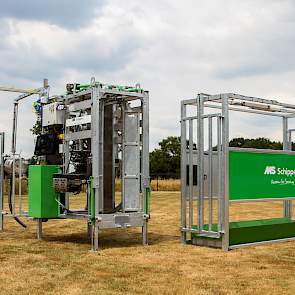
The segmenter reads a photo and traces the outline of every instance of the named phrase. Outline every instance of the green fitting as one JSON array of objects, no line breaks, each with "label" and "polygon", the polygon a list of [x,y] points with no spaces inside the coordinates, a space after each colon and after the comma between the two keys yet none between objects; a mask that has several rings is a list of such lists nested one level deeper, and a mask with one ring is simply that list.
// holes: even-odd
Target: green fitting
[{"label": "green fitting", "polygon": [[146,192],[145,205],[145,214],[149,215],[149,210],[150,212],[149,207],[149,200],[150,192],[149,188],[146,188]]}]

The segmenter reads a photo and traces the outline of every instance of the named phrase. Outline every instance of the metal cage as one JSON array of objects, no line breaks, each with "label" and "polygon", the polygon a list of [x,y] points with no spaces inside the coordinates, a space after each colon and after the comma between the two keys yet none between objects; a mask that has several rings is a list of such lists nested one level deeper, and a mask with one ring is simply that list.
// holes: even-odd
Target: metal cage
[{"label": "metal cage", "polygon": [[[293,229],[292,212],[292,201],[295,197],[295,189],[293,194],[276,198],[266,197],[254,199],[243,198],[236,200],[231,198],[232,173],[236,173],[229,167],[231,153],[238,152],[258,153],[272,154],[277,152],[282,159],[285,154],[294,155],[291,151],[292,134],[294,129],[288,129],[288,120],[295,117],[295,105],[281,103],[277,101],[240,95],[231,93],[212,95],[200,93],[195,99],[183,100],[181,104],[181,222],[182,242],[186,244],[188,232],[193,244],[220,248],[226,250],[243,246],[284,240],[295,239],[295,226]],[[232,202],[272,201],[281,200],[283,204],[283,218],[290,218],[290,235],[265,238],[260,234],[262,240],[241,241],[236,244],[232,243],[234,232],[231,228],[232,224],[229,217],[229,209]],[[232,111],[250,113],[258,115],[277,117],[282,118],[283,150],[279,151],[244,149],[233,148],[229,147],[229,118]],[[295,169],[295,157],[290,160]],[[270,224],[275,231],[277,225]]]}]

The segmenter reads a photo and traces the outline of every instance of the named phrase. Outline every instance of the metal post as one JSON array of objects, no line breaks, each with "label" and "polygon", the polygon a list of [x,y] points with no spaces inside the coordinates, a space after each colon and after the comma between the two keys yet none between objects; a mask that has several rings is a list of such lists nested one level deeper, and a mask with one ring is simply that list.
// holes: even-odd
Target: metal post
[{"label": "metal post", "polygon": [[100,199],[104,196],[101,196],[100,187],[101,184],[100,179],[100,126],[100,98],[99,93],[98,86],[94,86],[92,89],[92,101],[91,114],[92,118],[91,123],[91,138],[92,160],[93,162],[92,167],[93,187],[94,191],[95,205],[95,223],[92,227],[92,248],[94,251],[98,250],[98,223],[97,218],[101,210],[100,205]]},{"label": "metal post", "polygon": [[217,203],[218,201],[218,232],[221,232],[222,228],[222,212],[221,214],[222,208],[222,194],[221,189],[223,180],[221,171],[222,163],[221,150],[222,152],[221,145],[221,130],[222,118],[218,116],[217,121],[217,161],[218,179],[217,198],[218,198]]},{"label": "metal post", "polygon": [[[149,167],[149,96],[148,92],[145,92],[142,102],[142,136],[143,140],[142,151],[142,186],[143,190],[142,195],[142,207],[145,214],[149,216],[149,200],[148,195],[150,191]],[[142,229],[142,241],[143,245],[148,245],[148,218],[146,215],[146,219],[144,221]]]},{"label": "metal post", "polygon": [[[291,150],[290,146],[291,144],[291,140],[289,143],[288,138],[288,120],[287,116],[282,118],[283,122],[283,150]],[[283,216],[287,218],[291,218],[292,216],[292,201],[290,200],[287,200],[283,201]]]},{"label": "metal post", "polygon": [[193,224],[193,121],[191,120],[189,120],[189,228],[191,231]]},{"label": "metal post", "polygon": [[213,157],[212,148],[212,117],[209,117],[208,120],[208,133],[209,131],[208,138],[208,153],[209,159],[208,186],[208,221],[209,225],[208,228],[210,232],[212,229],[212,205],[213,185],[213,164],[212,155]]},{"label": "metal post", "polygon": [[15,160],[16,148],[16,144],[17,126],[18,108],[18,102],[14,102],[14,107],[13,122],[12,141],[12,146],[11,150],[13,159],[12,176],[12,188],[11,186],[12,192],[12,215],[15,216],[15,180],[16,174],[15,176],[16,171]]},{"label": "metal post", "polygon": [[228,160],[228,156],[229,134],[229,117],[228,100],[227,96],[222,96],[222,115],[223,119],[222,130],[222,139],[223,137],[222,144],[222,179],[223,183],[222,190],[222,196],[223,200],[222,209],[223,213],[222,220],[222,228],[223,232],[222,241],[222,249],[226,251],[229,249],[229,185],[228,164],[229,166]]},{"label": "metal post", "polygon": [[203,101],[200,95],[198,95],[197,102],[198,132],[197,130],[198,140],[197,144],[198,148],[198,151],[197,149],[198,155],[198,231],[200,234],[203,230],[204,216],[204,138],[203,117],[202,119],[203,113]]},{"label": "metal post", "polygon": [[38,219],[37,222],[37,238],[38,240],[42,240],[42,219]]},{"label": "metal post", "polygon": [[21,154],[19,154],[19,213],[20,217],[22,213],[22,161]]},{"label": "metal post", "polygon": [[0,134],[0,231],[3,231],[4,227],[4,215],[2,211],[3,211],[4,201],[4,161],[3,157],[4,151],[4,140],[5,140],[4,136],[5,136],[3,132],[1,133]]},{"label": "metal post", "polygon": [[186,244],[186,190],[186,180],[187,174],[186,176],[187,155],[186,150],[187,152],[186,144],[187,146],[186,139],[186,122],[184,119],[186,116],[186,108],[185,104],[181,101],[181,226],[182,230],[181,237],[182,243]]}]

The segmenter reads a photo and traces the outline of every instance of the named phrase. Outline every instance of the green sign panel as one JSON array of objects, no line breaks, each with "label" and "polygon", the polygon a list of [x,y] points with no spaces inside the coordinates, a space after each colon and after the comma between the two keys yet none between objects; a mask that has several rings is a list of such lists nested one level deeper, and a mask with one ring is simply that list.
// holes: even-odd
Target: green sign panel
[{"label": "green sign panel", "polygon": [[232,200],[252,200],[271,198],[275,199],[295,197],[295,154],[258,152],[240,151],[229,151],[229,199]]}]

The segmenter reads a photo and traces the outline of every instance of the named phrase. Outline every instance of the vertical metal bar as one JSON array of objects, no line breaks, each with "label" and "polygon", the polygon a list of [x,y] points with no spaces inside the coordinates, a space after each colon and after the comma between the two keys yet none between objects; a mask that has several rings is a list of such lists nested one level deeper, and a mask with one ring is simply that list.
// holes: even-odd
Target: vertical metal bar
[{"label": "vertical metal bar", "polygon": [[197,130],[198,142],[197,147],[198,145],[198,230],[200,234],[203,231],[204,211],[204,140],[203,119],[202,117],[203,113],[203,102],[200,96],[201,95],[198,95],[197,102],[197,116],[198,126]]},{"label": "vertical metal bar", "polygon": [[93,86],[92,89],[92,96],[91,119],[91,139],[92,161],[92,166],[93,186],[95,198],[95,217],[99,215],[99,204],[98,202],[100,193],[99,188],[99,135],[100,131],[99,124],[100,115],[99,108],[99,98],[97,86]]},{"label": "vertical metal bar", "polygon": [[[142,146],[142,189],[143,187],[142,196],[142,207],[145,213],[149,216],[149,203],[150,183],[150,179],[149,175],[150,171],[149,164],[149,93],[144,91],[144,96],[142,102],[142,141],[143,139]],[[142,241],[144,245],[148,244],[148,217],[146,216],[142,229]]]},{"label": "vertical metal bar", "polygon": [[187,174],[186,176],[187,156],[187,149],[186,144],[187,146],[186,137],[186,121],[184,121],[184,117],[186,117],[186,108],[185,104],[181,101],[181,226],[182,230],[181,239],[182,243],[186,244],[186,199],[187,193],[186,182]]},{"label": "vertical metal bar", "polygon": [[292,131],[289,130],[288,133],[288,150],[292,151]]},{"label": "vertical metal bar", "polygon": [[193,223],[193,121],[191,120],[189,120],[189,228],[192,229]]},{"label": "vertical metal bar", "polygon": [[92,226],[92,248],[94,251],[98,249],[98,223],[97,218],[100,213],[100,200],[103,196],[101,195],[100,188],[101,183],[100,182],[100,138],[100,96],[99,85],[92,86],[92,92],[91,97],[92,101],[91,114],[91,140],[92,162],[92,170],[94,197],[94,216],[95,220]]},{"label": "vertical metal bar", "polygon": [[22,213],[22,161],[21,154],[19,154],[19,213],[20,217]]},{"label": "vertical metal bar", "polygon": [[208,221],[209,225],[208,228],[210,232],[212,229],[212,204],[213,184],[213,162],[212,155],[213,157],[212,148],[212,117],[209,117],[208,120],[208,152],[209,160],[208,179]]},{"label": "vertical metal bar", "polygon": [[222,249],[226,251],[229,249],[229,188],[228,165],[228,155],[229,133],[229,118],[228,99],[225,94],[222,98],[222,114],[223,118],[222,131],[222,139],[223,137],[222,144],[222,179],[223,183],[222,190],[222,197],[223,201],[222,208],[223,213],[222,222],[222,228],[223,232],[222,241]]},{"label": "vertical metal bar", "polygon": [[99,127],[100,125],[99,142],[99,179],[100,185],[99,183],[100,189],[100,201],[99,208],[100,206],[100,211],[103,212],[105,207],[104,200],[104,112],[104,101],[100,99],[100,105],[99,109],[100,113]]},{"label": "vertical metal bar", "polygon": [[5,140],[4,136],[5,136],[3,132],[1,133],[0,134],[0,231],[3,231],[4,227],[4,216],[2,212],[4,208],[3,209],[4,203],[4,161],[3,157],[4,153],[4,140]]},{"label": "vertical metal bar", "polygon": [[217,193],[218,211],[218,231],[219,233],[222,229],[221,220],[222,216],[221,211],[222,198],[221,193],[222,180],[221,171],[222,167],[221,160],[221,123],[222,118],[218,116],[217,121],[217,161],[218,181]]},{"label": "vertical metal bar", "polygon": [[122,103],[122,146],[121,144],[122,156],[121,173],[120,172],[121,178],[121,189],[122,207],[122,211],[124,214],[125,210],[125,176],[125,143],[125,117],[126,105],[124,100]]},{"label": "vertical metal bar", "polygon": [[[283,150],[291,150],[290,147],[291,143],[292,142],[288,141],[288,137],[290,138],[290,136],[288,136],[288,129],[288,120],[287,116],[282,118],[283,122]],[[289,218],[291,218],[292,214],[292,201],[288,200],[284,200],[286,201],[283,201],[283,211],[284,217]]]},{"label": "vertical metal bar", "polygon": [[15,216],[15,178],[16,168],[15,163],[16,145],[17,126],[18,112],[18,102],[14,102],[14,106],[13,123],[12,142],[12,147],[11,149],[13,161],[12,170],[12,211],[12,215]]},{"label": "vertical metal bar", "polygon": [[[67,141],[64,141],[63,148],[63,173],[68,173],[70,161],[69,143],[68,139]],[[69,116],[69,111],[67,107],[66,110],[64,121],[64,125],[65,135],[67,134],[67,128],[65,123]],[[65,193],[65,208],[68,209],[69,209],[70,206],[69,201],[69,193]]]},{"label": "vertical metal bar", "polygon": [[38,240],[42,240],[42,219],[38,219],[37,222],[37,238]]}]

